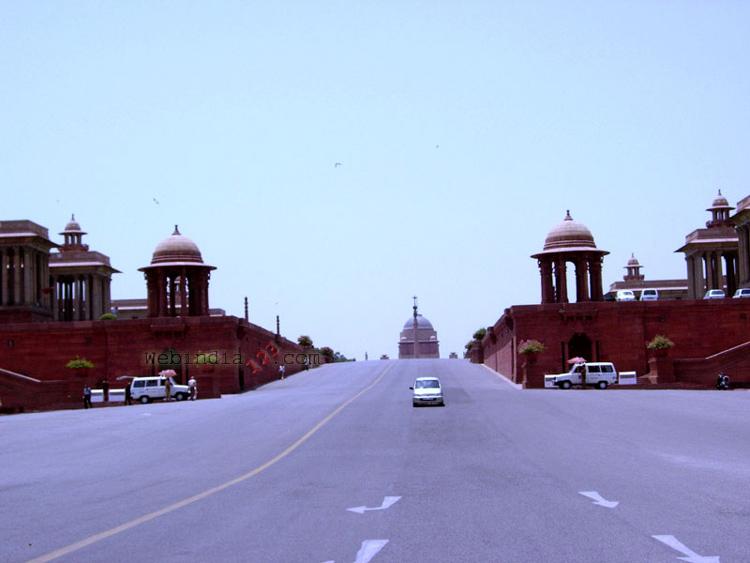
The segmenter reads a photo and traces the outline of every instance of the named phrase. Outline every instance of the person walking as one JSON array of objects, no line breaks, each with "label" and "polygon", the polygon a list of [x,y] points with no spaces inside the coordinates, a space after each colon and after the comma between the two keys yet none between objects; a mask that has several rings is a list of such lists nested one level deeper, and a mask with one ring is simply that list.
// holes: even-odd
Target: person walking
[{"label": "person walking", "polygon": [[279,370],[280,378],[282,381],[285,377],[285,363],[284,365],[283,363],[279,365]]},{"label": "person walking", "polygon": [[169,376],[168,375],[165,379],[164,385],[165,389],[165,401],[170,401],[171,399],[171,380]]},{"label": "person walking", "polygon": [[103,401],[105,402],[109,402],[109,383],[107,378],[106,377],[102,379],[101,385],[103,393]]},{"label": "person walking", "polygon": [[83,390],[83,397],[84,409],[92,408],[91,395],[91,388],[87,385],[89,384],[85,384]]},{"label": "person walking", "polygon": [[191,375],[189,380],[188,381],[188,386],[189,390],[190,400],[193,401],[197,398],[197,382],[194,376],[192,375]]},{"label": "person walking", "polygon": [[132,405],[132,399],[131,382],[128,382],[125,387],[125,405]]}]

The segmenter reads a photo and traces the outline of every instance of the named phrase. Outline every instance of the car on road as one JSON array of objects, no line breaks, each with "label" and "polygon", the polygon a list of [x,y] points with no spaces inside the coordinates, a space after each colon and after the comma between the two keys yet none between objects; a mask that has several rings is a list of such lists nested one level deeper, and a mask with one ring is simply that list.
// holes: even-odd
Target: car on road
[{"label": "car on road", "polygon": [[741,289],[737,289],[733,296],[733,298],[750,298],[750,288],[739,288]]},{"label": "car on road", "polygon": [[[166,394],[165,387],[166,377],[160,376],[154,376],[152,377],[134,377],[130,384],[132,399],[145,404],[158,399],[165,399]],[[171,376],[169,378],[171,385],[171,397],[178,401],[186,400],[190,395],[188,386],[177,384]]]},{"label": "car on road", "polygon": [[616,301],[621,302],[630,301],[634,301],[636,300],[634,292],[631,290],[618,290],[615,297]]},{"label": "car on road", "polygon": [[725,299],[726,295],[723,289],[709,289],[705,294],[703,298],[704,300]]},{"label": "car on road", "polygon": [[421,405],[434,405],[445,406],[443,391],[439,378],[435,377],[418,377],[410,388],[413,392],[412,402],[414,407]]}]

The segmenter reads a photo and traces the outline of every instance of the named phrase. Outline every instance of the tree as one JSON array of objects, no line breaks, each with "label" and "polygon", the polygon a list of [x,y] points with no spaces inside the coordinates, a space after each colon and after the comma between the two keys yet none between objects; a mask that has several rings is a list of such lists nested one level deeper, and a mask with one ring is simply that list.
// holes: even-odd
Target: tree
[{"label": "tree", "polygon": [[473,335],[473,339],[479,341],[480,341],[485,337],[487,333],[487,329],[485,328],[479,328]]},{"label": "tree", "polygon": [[300,346],[304,348],[309,348],[313,346],[313,342],[311,338],[306,335],[302,335],[298,337],[297,341]]}]

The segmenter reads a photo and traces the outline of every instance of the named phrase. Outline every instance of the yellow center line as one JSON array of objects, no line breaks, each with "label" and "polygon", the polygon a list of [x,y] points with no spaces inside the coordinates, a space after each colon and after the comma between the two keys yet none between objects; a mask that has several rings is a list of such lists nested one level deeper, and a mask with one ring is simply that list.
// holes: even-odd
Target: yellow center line
[{"label": "yellow center line", "polygon": [[287,456],[302,445],[343,410],[362,395],[377,385],[394,365],[390,363],[374,381],[338,407],[314,426],[300,438],[280,453],[266,462],[252,470],[233,479],[155,511],[146,514],[105,531],[95,534],[76,542],[33,559],[28,563],[39,563],[51,561],[74,552],[155,519],[204,499],[251,478],[259,474]]}]

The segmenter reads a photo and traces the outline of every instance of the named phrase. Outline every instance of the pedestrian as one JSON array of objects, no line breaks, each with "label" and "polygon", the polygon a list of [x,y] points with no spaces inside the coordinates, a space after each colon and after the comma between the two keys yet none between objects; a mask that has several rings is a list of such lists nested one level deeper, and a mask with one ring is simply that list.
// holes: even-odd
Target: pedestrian
[{"label": "pedestrian", "polygon": [[192,375],[191,375],[189,380],[188,381],[190,400],[193,401],[197,398],[197,382],[194,376]]},{"label": "pedestrian", "polygon": [[280,378],[282,381],[285,377],[285,363],[284,365],[283,363],[279,365],[279,370]]},{"label": "pedestrian", "polygon": [[132,405],[132,397],[131,384],[129,381],[126,385],[125,390],[125,405]]},{"label": "pedestrian", "polygon": [[91,395],[91,388],[87,385],[89,384],[85,384],[83,390],[83,397],[84,409],[92,408]]},{"label": "pedestrian", "polygon": [[164,384],[165,390],[165,401],[170,401],[171,399],[171,379],[168,375],[167,377],[166,375]]},{"label": "pedestrian", "polygon": [[105,402],[109,402],[109,383],[106,377],[102,379],[101,385],[103,393],[103,401]]}]

